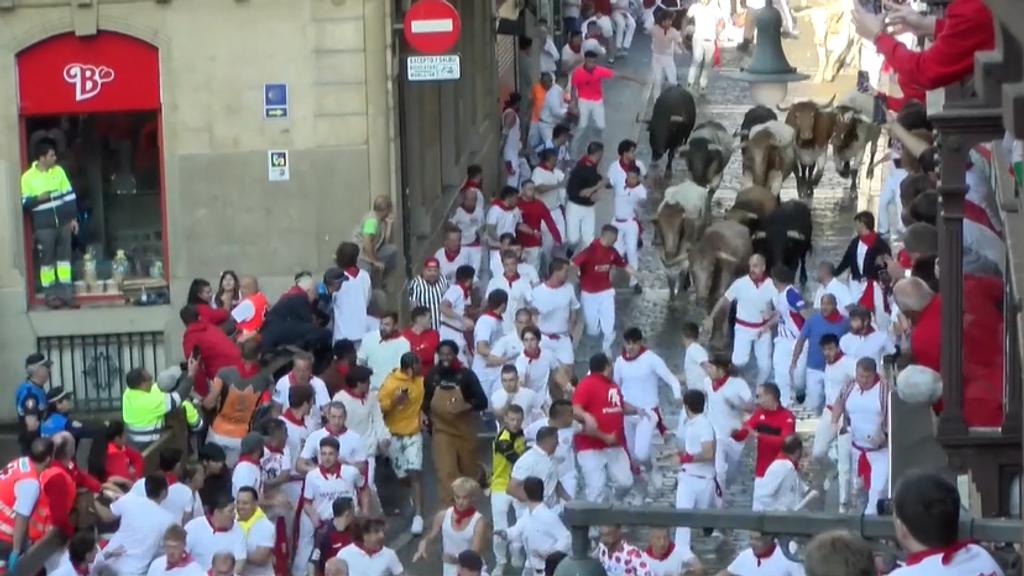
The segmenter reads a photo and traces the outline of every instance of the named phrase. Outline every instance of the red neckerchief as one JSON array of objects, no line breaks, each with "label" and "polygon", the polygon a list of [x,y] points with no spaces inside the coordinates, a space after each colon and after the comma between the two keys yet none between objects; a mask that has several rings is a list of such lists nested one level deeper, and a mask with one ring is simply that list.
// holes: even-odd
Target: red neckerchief
[{"label": "red neckerchief", "polygon": [[242,366],[238,369],[239,373],[242,378],[250,378],[254,376],[260,372],[260,367],[258,362],[254,363],[243,362]]},{"label": "red neckerchief", "polygon": [[344,391],[351,397],[361,402],[361,403],[365,403],[368,394],[364,392],[360,392],[353,388],[345,388]]},{"label": "red neckerchief", "polygon": [[774,553],[776,549],[776,544],[777,543],[773,542],[770,547],[760,554],[754,551],[754,556],[756,560],[757,566],[760,567],[763,561],[771,557]]},{"label": "red neckerchief", "polygon": [[351,267],[347,268],[342,269],[350,278],[355,279],[358,275],[361,270],[357,267]]},{"label": "red neckerchief", "polygon": [[303,418],[294,416],[294,415],[291,409],[289,409],[282,412],[282,418],[287,421],[295,425],[300,427],[304,427],[305,423]]},{"label": "red neckerchief", "polygon": [[190,554],[186,553],[176,562],[166,561],[165,571],[168,571],[186,566],[193,562],[193,558]]},{"label": "red neckerchief", "polygon": [[463,293],[463,297],[467,299],[468,300],[470,296],[470,289],[467,287],[461,284],[455,284],[461,289]]},{"label": "red neckerchief", "polygon": [[460,188],[459,193],[464,192],[468,190],[479,190],[482,182],[475,182],[471,180],[467,179]]},{"label": "red neckerchief", "polygon": [[494,311],[488,310],[483,313],[484,316],[486,316],[490,317],[499,321],[503,320],[502,316]]},{"label": "red neckerchief", "polygon": [[897,261],[902,268],[906,269],[910,269],[913,264],[908,253],[904,250],[900,250],[897,254]]},{"label": "red neckerchief", "polygon": [[843,315],[837,311],[839,310],[833,310],[833,312],[827,316],[822,316],[827,322],[835,324],[843,320]]},{"label": "red neckerchief", "polygon": [[361,544],[355,542],[354,545],[368,556],[372,557],[378,553],[383,549],[383,545],[375,549],[370,549],[365,547]]},{"label": "red neckerchief", "polygon": [[[298,384],[297,380],[295,377],[293,372],[289,372],[288,376],[289,382],[289,384],[293,386]],[[311,385],[311,382],[306,383]]]},{"label": "red neckerchief", "polygon": [[523,352],[524,356],[528,359],[528,363],[531,363],[539,358],[541,354],[541,349],[538,347],[535,352],[531,352],[524,348]]},{"label": "red neckerchief", "polygon": [[445,247],[443,250],[443,254],[445,258],[449,263],[453,262],[457,259],[461,252],[461,245],[458,250],[452,251]]},{"label": "red neckerchief", "polygon": [[522,277],[517,273],[509,277],[507,274],[503,275],[503,278],[508,282],[509,288],[512,288],[514,282],[518,281]]},{"label": "red neckerchief", "polygon": [[350,367],[348,363],[341,361],[335,363],[335,368],[339,375],[343,377],[347,376],[350,370]]},{"label": "red neckerchief", "polygon": [[752,282],[756,288],[760,288],[766,280],[766,275],[763,274],[757,277],[750,273],[749,277]]},{"label": "red neckerchief", "polygon": [[470,506],[463,510],[460,510],[454,507],[452,509],[452,517],[456,525],[459,525],[473,517],[476,512],[475,507]]},{"label": "red neckerchief", "polygon": [[87,576],[90,572],[88,562],[84,566],[80,567],[72,565],[76,574],[80,576]]},{"label": "red neckerchief", "polygon": [[675,546],[674,542],[670,542],[668,546],[663,554],[656,554],[651,546],[648,546],[645,552],[648,557],[655,560],[659,561],[663,561],[670,557],[675,550]]},{"label": "red neckerchief", "polygon": [[794,468],[799,469],[799,458],[795,459],[781,452],[777,455],[776,460],[787,461],[793,464]]},{"label": "red neckerchief", "polygon": [[863,234],[859,236],[860,242],[864,243],[868,249],[871,249],[877,241],[878,237],[877,233],[873,232],[868,232],[870,233]]},{"label": "red neckerchief", "polygon": [[500,199],[496,199],[492,201],[492,205],[497,207],[506,212],[510,212],[515,208],[510,208],[504,204],[504,202]]},{"label": "red neckerchief", "polygon": [[336,463],[332,468],[326,468],[322,466],[318,466],[318,468],[323,477],[326,478],[331,475],[336,476],[340,475],[341,463]]},{"label": "red neckerchief", "polygon": [[832,362],[827,362],[828,365],[833,365],[837,363],[843,358],[844,354],[841,352],[839,352]]},{"label": "red neckerchief", "polygon": [[578,46],[579,47],[574,47],[570,44],[568,44],[568,46],[574,53],[579,54],[581,53],[582,45]]},{"label": "red neckerchief", "polygon": [[211,516],[205,516],[211,529],[215,533],[225,533],[230,532],[233,525],[233,523],[231,527],[225,529],[217,528],[215,525]]},{"label": "red neckerchief", "polygon": [[240,456],[238,461],[239,463],[246,462],[254,465],[258,468],[262,469],[260,463],[260,459],[245,455]]},{"label": "red neckerchief", "polygon": [[629,361],[634,361],[642,355],[647,351],[646,347],[641,346],[637,354],[631,357],[627,355],[626,349],[623,349],[622,354],[622,359]]},{"label": "red neckerchief", "polygon": [[[347,432],[347,427],[343,427],[339,430],[336,431],[331,428],[329,424],[323,428],[328,434],[336,438],[339,437]],[[354,397],[357,397],[349,391],[347,390],[345,391]]]},{"label": "red neckerchief", "polygon": [[450,362],[449,367],[450,368],[455,370],[459,370],[463,368],[463,363],[462,365],[461,361],[456,358]]},{"label": "red neckerchief", "polygon": [[578,161],[578,165],[583,165],[597,168],[597,163],[592,159],[591,159],[589,155],[585,155]]},{"label": "red neckerchief", "polygon": [[880,378],[877,372],[872,383],[868,388],[863,388],[858,385],[858,389],[860,392],[862,394],[873,389],[880,382]]},{"label": "red neckerchief", "polygon": [[619,159],[619,165],[627,175],[631,170],[636,170],[637,166],[636,166],[635,162],[625,162],[621,156]]},{"label": "red neckerchief", "polygon": [[905,561],[905,565],[909,566],[918,564],[925,559],[932,556],[941,554],[941,565],[949,565],[952,561],[956,553],[975,543],[973,540],[965,540],[956,542],[946,547],[926,550],[920,552],[908,554]]},{"label": "red neckerchief", "polygon": [[268,444],[265,444],[265,449],[270,453],[279,455],[283,454],[283,449],[284,449],[283,445],[281,448],[276,448]]},{"label": "red neckerchief", "polygon": [[176,474],[172,473],[165,473],[165,477],[167,482],[169,486],[178,483],[178,480]]},{"label": "red neckerchief", "polygon": [[727,382],[730,377],[731,376],[727,375],[722,377],[713,379],[711,381],[712,391],[717,392]]}]

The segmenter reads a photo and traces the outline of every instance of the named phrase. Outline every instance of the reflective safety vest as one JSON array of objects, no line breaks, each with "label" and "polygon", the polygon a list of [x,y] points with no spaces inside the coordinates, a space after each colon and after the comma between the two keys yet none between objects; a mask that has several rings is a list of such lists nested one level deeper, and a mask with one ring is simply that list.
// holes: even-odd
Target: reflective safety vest
[{"label": "reflective safety vest", "polygon": [[247,301],[251,302],[255,310],[253,317],[249,319],[236,324],[237,328],[242,334],[246,334],[258,331],[263,325],[269,306],[266,297],[261,293],[257,293],[243,300],[243,302]]},{"label": "reflective safety vest", "polygon": [[202,419],[192,402],[183,402],[177,392],[165,393],[154,385],[148,390],[126,389],[122,397],[122,418],[125,424],[127,435],[132,442],[143,444],[154,442],[159,439],[164,429],[166,413],[179,407],[183,407],[188,425],[194,430],[202,427]]},{"label": "reflective safety vest", "polygon": [[[0,541],[13,544],[13,538],[16,515],[14,508],[16,498],[15,489],[16,484],[22,480],[31,479],[42,482],[41,476],[27,457],[23,457],[10,462],[0,473]],[[29,519],[28,526],[28,541],[33,542],[37,541],[46,534],[48,521],[48,508],[40,487],[40,495]]]},{"label": "reflective safety vest", "polygon": [[220,408],[211,425],[211,431],[219,436],[226,438],[241,439],[248,433],[251,420],[260,400],[260,394],[252,391],[251,385],[240,391],[226,383],[221,383],[225,390],[221,395],[223,399]]}]

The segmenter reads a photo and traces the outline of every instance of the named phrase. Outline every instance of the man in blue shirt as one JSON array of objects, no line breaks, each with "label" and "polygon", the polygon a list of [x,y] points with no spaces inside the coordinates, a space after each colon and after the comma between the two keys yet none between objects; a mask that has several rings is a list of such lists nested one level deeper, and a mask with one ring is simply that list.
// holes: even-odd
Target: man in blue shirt
[{"label": "man in blue shirt", "polygon": [[33,353],[27,357],[25,362],[26,374],[26,380],[20,384],[16,391],[15,404],[18,415],[18,441],[23,455],[28,455],[31,441],[39,436],[39,430],[47,404],[44,386],[49,382],[51,362],[40,353]]},{"label": "man in blue shirt", "polygon": [[[814,345],[826,334],[832,334],[840,338],[849,331],[849,320],[838,311],[835,295],[826,294],[821,297],[820,309],[810,316],[803,325],[793,351],[790,367],[790,381],[795,381],[794,376],[802,351],[807,347],[805,404],[819,417],[824,407],[824,373],[826,361],[820,346]],[[809,340],[813,345],[807,346]],[[801,395],[798,391],[798,401]]]},{"label": "man in blue shirt", "polygon": [[72,397],[62,386],[51,388],[46,394],[47,406],[45,415],[40,428],[40,435],[44,437],[51,437],[60,432],[69,432],[78,440],[88,436],[86,427],[79,421],[70,418],[69,414],[72,406]]}]

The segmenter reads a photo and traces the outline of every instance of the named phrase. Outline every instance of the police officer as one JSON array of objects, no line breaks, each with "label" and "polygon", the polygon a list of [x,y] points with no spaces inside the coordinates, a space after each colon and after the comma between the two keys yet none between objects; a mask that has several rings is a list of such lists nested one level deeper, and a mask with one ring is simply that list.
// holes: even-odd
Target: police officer
[{"label": "police officer", "polygon": [[60,432],[69,432],[78,440],[86,436],[86,429],[82,422],[71,419],[69,415],[72,405],[70,392],[59,386],[51,389],[46,393],[47,406],[40,430],[41,437],[51,437]]},{"label": "police officer", "polygon": [[47,405],[46,393],[44,387],[49,382],[51,362],[40,353],[33,353],[27,357],[25,362],[26,374],[26,380],[20,384],[16,391],[15,403],[18,414],[18,440],[22,455],[28,455],[31,442],[40,435],[40,428]]}]

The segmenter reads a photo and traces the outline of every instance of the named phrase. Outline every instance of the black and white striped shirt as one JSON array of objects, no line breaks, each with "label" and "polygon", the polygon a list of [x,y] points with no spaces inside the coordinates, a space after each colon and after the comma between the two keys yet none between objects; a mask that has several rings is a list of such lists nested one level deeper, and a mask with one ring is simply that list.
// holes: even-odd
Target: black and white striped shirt
[{"label": "black and white striped shirt", "polygon": [[443,297],[450,285],[446,279],[441,276],[435,283],[431,284],[424,280],[422,276],[417,276],[409,283],[408,293],[409,301],[412,308],[422,306],[430,309],[432,326],[435,330],[439,328],[441,319],[441,304]]}]

